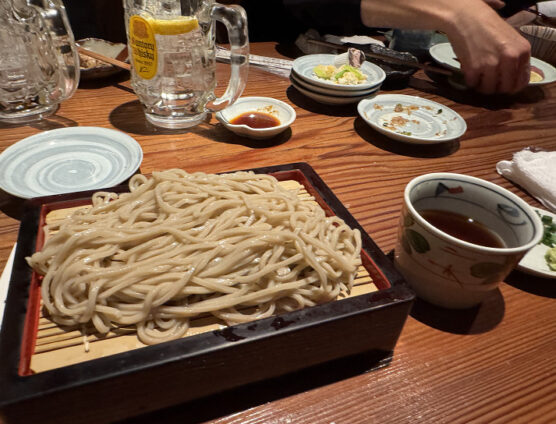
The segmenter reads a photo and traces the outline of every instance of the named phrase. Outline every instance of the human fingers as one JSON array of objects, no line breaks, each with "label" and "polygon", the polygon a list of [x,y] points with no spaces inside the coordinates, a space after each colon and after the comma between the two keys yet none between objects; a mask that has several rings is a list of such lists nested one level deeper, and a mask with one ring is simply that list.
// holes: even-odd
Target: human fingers
[{"label": "human fingers", "polygon": [[529,70],[530,50],[528,42],[520,43],[518,39],[515,43],[504,49],[500,55],[500,62],[499,69],[500,79],[498,88],[498,92],[503,93],[514,93],[524,88],[529,82]]},{"label": "human fingers", "polygon": [[517,38],[512,44],[508,46],[501,52],[500,56],[499,73],[500,77],[499,86],[497,91],[503,93],[514,93],[519,91],[525,87],[529,82],[530,76],[530,48],[529,44],[526,40]]},{"label": "human fingers", "polygon": [[499,0],[482,0],[486,3],[491,7],[496,10],[503,8],[505,5],[505,1]]},{"label": "human fingers", "polygon": [[521,90],[529,84],[530,78],[530,46],[527,41],[525,44],[524,50],[519,58],[517,74],[516,83],[514,87],[510,92],[517,92]]},{"label": "human fingers", "polygon": [[512,28],[502,40],[491,39],[489,43],[475,44],[475,49],[469,49],[470,55],[465,55],[466,51],[464,47],[461,56],[462,69],[467,86],[485,94],[500,93],[514,93],[521,90],[529,83],[530,44]]},{"label": "human fingers", "polygon": [[499,69],[500,77],[497,91],[501,93],[511,93],[515,91],[519,84],[520,78],[520,69],[518,61],[507,57],[503,57],[500,64]]},{"label": "human fingers", "polygon": [[466,85],[470,88],[474,88],[478,86],[480,82],[481,78],[481,71],[479,67],[475,66],[465,66],[465,64],[462,64],[462,72],[463,72]]},{"label": "human fingers", "polygon": [[497,58],[492,58],[485,62],[482,67],[480,73],[480,78],[479,83],[475,86],[476,90],[484,94],[492,94],[498,91],[500,80],[499,62]]}]

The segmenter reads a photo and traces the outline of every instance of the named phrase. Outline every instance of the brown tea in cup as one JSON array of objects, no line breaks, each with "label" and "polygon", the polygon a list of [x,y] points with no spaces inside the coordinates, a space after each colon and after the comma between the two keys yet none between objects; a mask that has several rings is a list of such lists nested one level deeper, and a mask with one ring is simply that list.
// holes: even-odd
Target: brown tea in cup
[{"label": "brown tea in cup", "polygon": [[492,231],[485,225],[479,221],[467,216],[454,212],[443,210],[425,209],[418,212],[424,219],[436,228],[458,239],[474,244],[487,247],[501,248],[506,246],[500,237]]}]

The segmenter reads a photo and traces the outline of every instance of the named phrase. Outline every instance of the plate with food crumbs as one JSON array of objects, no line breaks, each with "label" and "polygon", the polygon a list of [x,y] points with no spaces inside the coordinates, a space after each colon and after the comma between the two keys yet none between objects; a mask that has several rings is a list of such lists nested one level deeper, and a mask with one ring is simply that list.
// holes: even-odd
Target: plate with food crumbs
[{"label": "plate with food crumbs", "polygon": [[[532,57],[530,60],[531,69],[529,85],[541,85],[551,83],[556,81],[556,68],[549,64],[537,58]],[[433,46],[429,49],[429,53],[436,62],[450,69],[459,70],[461,65],[454,52],[451,43],[441,43]]]},{"label": "plate with food crumbs", "polygon": [[[76,41],[77,45],[83,48],[103,55],[118,60],[127,62],[128,51],[126,45],[122,43],[117,43],[95,38],[87,38]],[[80,70],[80,74],[81,80],[89,80],[107,77],[113,75],[122,71],[122,69],[110,64],[83,54],[79,52]]]},{"label": "plate with food crumbs", "polygon": [[359,115],[374,129],[393,139],[416,144],[432,144],[444,142],[456,139],[465,133],[467,126],[465,120],[457,113],[451,109],[439,103],[421,97],[395,94],[382,94],[371,98],[362,100],[358,105]]},{"label": "plate with food crumbs", "polygon": [[293,61],[292,73],[296,76],[314,85],[330,88],[334,88],[340,91],[361,90],[370,89],[381,84],[386,77],[385,72],[378,66],[370,62],[366,61],[358,68],[348,65],[335,66],[334,62],[337,56],[332,54],[314,54],[301,57]]},{"label": "plate with food crumbs", "polygon": [[526,273],[546,278],[556,279],[556,214],[539,208],[532,207],[540,217],[543,223],[544,231],[543,237],[540,242],[527,253],[518,264],[517,268]]}]

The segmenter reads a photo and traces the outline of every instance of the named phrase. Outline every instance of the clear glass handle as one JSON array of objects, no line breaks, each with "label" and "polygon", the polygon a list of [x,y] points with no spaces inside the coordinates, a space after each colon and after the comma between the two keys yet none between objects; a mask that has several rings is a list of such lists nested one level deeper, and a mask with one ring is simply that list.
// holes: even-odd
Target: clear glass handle
[{"label": "clear glass handle", "polygon": [[42,18],[53,42],[53,47],[59,66],[59,82],[55,90],[51,92],[52,100],[61,101],[70,98],[74,93],[78,86],[80,75],[79,61],[74,38],[64,6],[61,0],[27,0],[28,4],[36,7]]},{"label": "clear glass handle", "polygon": [[226,6],[216,3],[212,6],[211,15],[212,18],[223,23],[227,30],[230,43],[231,57],[231,71],[230,80],[223,96],[212,101],[209,107],[207,104],[207,110],[214,112],[223,109],[237,100],[244,90],[247,81],[249,50],[247,19],[245,10],[240,6],[234,5]]}]

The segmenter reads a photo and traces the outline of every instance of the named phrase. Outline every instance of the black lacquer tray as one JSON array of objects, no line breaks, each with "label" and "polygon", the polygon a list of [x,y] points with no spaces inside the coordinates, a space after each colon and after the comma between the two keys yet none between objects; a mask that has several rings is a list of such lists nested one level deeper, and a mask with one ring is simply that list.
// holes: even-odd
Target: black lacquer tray
[{"label": "black lacquer tray", "polygon": [[[303,162],[255,169],[251,171],[273,175],[279,180],[293,180],[299,182],[329,214],[336,214],[351,227],[361,230],[363,244],[362,261],[366,272],[376,287],[374,291],[289,313],[256,321],[193,335],[177,340],[127,351],[35,373],[29,363],[37,348],[40,307],[39,281],[24,259],[43,245],[42,227],[45,215],[52,210],[84,204],[93,192],[88,192],[31,199],[27,202],[20,230],[0,340],[0,407],[6,423],[63,423],[108,422],[194,400],[248,384],[287,375],[309,368],[352,358],[365,361],[365,367],[369,370],[389,363],[395,346],[410,309],[414,295],[392,264],[311,167]],[[126,186],[119,186],[111,191],[126,191]]]}]

